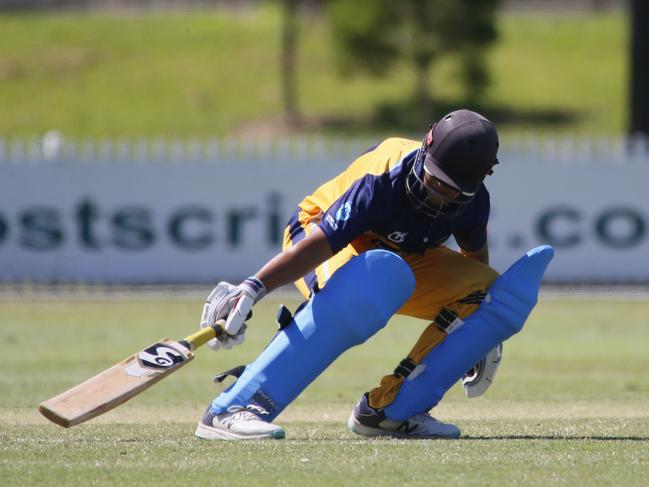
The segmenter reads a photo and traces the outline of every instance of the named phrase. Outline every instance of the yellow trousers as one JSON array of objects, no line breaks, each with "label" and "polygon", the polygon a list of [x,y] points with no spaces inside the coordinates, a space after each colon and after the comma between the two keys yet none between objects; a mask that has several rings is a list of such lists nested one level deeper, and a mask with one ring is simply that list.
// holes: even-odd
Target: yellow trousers
[{"label": "yellow trousers", "polygon": [[[488,288],[499,275],[495,270],[473,259],[468,258],[444,246],[430,249],[423,254],[406,254],[400,256],[410,265],[416,280],[415,290],[408,300],[397,313],[430,321],[405,359],[414,367],[436,346],[444,340],[447,335],[447,327],[451,325],[455,318],[465,318],[477,309]],[[296,287],[306,299],[316,290],[323,288],[333,273],[353,257],[365,251],[376,248],[369,237],[363,235],[322,264],[313,272],[295,282]],[[370,406],[377,408],[385,407],[393,401],[405,377],[397,368],[394,373],[383,376],[379,386],[370,391]],[[283,247],[287,249],[309,234],[316,225],[317,220],[304,212],[299,212],[285,229]]]}]

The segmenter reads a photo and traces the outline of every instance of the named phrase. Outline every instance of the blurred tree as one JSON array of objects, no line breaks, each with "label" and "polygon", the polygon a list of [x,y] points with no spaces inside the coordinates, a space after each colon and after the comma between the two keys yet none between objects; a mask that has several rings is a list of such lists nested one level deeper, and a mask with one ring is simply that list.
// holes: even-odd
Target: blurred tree
[{"label": "blurred tree", "polygon": [[301,0],[281,0],[282,12],[281,52],[280,57],[282,92],[283,107],[285,122],[290,126],[295,126],[299,124],[301,117],[298,105],[297,96],[297,73],[296,69],[298,26],[298,7]]},{"label": "blurred tree", "polygon": [[641,134],[649,136],[649,15],[649,2],[645,0],[631,0],[631,52],[630,121],[629,130],[631,134]]},{"label": "blurred tree", "polygon": [[377,76],[386,75],[400,60],[411,64],[415,73],[414,99],[421,111],[422,120],[428,120],[432,107],[432,96],[430,90],[430,68],[438,57],[448,54],[457,55],[462,64],[462,78],[469,103],[479,98],[488,84],[489,78],[484,59],[484,50],[496,39],[495,16],[499,0],[404,0],[397,2],[390,0],[328,0],[328,12],[338,49],[340,64],[344,73],[362,70]]}]

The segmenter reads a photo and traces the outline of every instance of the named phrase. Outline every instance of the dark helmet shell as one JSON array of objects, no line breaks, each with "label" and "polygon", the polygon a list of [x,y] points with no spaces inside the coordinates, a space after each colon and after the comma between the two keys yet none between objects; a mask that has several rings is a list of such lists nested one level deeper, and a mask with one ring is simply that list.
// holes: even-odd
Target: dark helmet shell
[{"label": "dark helmet shell", "polygon": [[[490,121],[478,113],[463,109],[449,113],[432,126],[431,130],[426,135],[406,180],[406,191],[411,202],[418,210],[432,218],[452,218],[464,211],[473,198],[485,176],[492,172],[492,167],[498,163],[497,156],[499,141],[495,127]],[[460,189],[460,195],[452,200],[440,194],[425,184],[424,172],[448,185]],[[435,202],[431,201],[431,194],[435,195]]]}]

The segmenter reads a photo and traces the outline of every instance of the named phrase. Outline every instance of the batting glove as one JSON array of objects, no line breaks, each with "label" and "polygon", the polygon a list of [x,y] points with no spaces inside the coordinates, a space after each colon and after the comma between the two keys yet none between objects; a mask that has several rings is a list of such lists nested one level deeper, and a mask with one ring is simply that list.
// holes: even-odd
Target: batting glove
[{"label": "batting glove", "polygon": [[260,280],[253,276],[251,276],[238,286],[225,282],[220,282],[209,295],[203,309],[201,321],[201,327],[212,326],[219,320],[225,320],[225,332],[219,340],[213,339],[207,344],[215,350],[221,347],[228,349],[243,342],[245,338],[245,320],[252,315],[252,306],[266,295],[266,288]]}]

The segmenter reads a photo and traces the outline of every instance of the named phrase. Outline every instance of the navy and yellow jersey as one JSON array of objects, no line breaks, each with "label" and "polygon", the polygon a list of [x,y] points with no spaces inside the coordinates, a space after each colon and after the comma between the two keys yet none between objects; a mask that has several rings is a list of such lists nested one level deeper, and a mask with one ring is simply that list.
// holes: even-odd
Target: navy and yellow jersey
[{"label": "navy and yellow jersey", "polygon": [[486,244],[486,228],[490,208],[489,195],[485,187],[481,185],[474,199],[463,213],[452,219],[432,219],[422,214],[413,207],[406,192],[406,177],[421,146],[420,142],[399,138],[389,138],[360,156],[349,167],[336,177],[322,185],[300,203],[299,221],[291,222],[298,225],[317,224],[326,235],[334,254],[362,236],[366,247],[385,248],[402,253],[424,253],[427,249],[439,246],[453,235],[462,249],[473,252],[480,249]]}]

